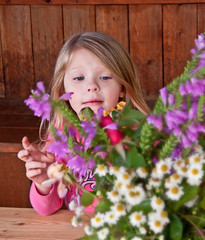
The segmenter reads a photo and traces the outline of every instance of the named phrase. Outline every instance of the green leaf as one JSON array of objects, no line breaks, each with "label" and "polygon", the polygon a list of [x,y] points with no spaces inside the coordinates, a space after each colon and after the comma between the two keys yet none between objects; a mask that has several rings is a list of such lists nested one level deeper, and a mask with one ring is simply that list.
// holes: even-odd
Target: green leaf
[{"label": "green leaf", "polygon": [[169,227],[170,233],[169,231],[170,239],[175,240],[180,240],[182,239],[183,225],[179,217],[176,215],[172,213],[170,213],[170,222]]},{"label": "green leaf", "polygon": [[100,201],[98,205],[95,207],[95,211],[100,212],[106,212],[108,209],[109,211],[109,209],[112,204],[110,202],[106,201]]},{"label": "green leaf", "polygon": [[137,110],[133,109],[132,109],[127,113],[125,114],[127,115],[122,115],[120,121],[119,125],[120,127],[126,125],[126,126],[139,124],[145,117],[142,113]]},{"label": "green leaf", "polygon": [[184,195],[176,202],[174,206],[174,210],[176,211],[185,203],[195,198],[198,193],[200,189],[200,187],[198,186],[192,186],[188,184],[185,184],[183,189],[184,193]]},{"label": "green leaf", "polygon": [[88,192],[84,192],[81,197],[81,201],[82,205],[86,207],[92,204],[95,196]]},{"label": "green leaf", "polygon": [[151,208],[150,200],[144,200],[144,201],[137,205],[132,208],[132,211],[142,211],[147,214],[152,211],[152,206]]},{"label": "green leaf", "polygon": [[139,167],[145,167],[146,165],[146,163],[142,154],[138,153],[136,148],[132,148],[129,152],[128,150],[127,157],[127,159],[128,167],[136,169]]}]

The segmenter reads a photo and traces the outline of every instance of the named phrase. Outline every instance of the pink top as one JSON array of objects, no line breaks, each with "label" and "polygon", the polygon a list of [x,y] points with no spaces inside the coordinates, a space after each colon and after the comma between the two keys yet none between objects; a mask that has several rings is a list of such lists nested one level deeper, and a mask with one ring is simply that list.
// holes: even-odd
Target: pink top
[{"label": "pink top", "polygon": [[[47,216],[55,212],[60,209],[63,203],[64,200],[66,202],[65,203],[69,210],[68,204],[69,204],[72,197],[76,194],[76,190],[74,186],[71,186],[71,188],[67,193],[64,199],[59,198],[57,191],[58,182],[56,182],[52,187],[51,192],[47,195],[41,195],[38,191],[34,183],[32,183],[30,190],[30,201],[32,206],[38,213],[42,215]],[[84,179],[80,184],[87,190],[89,191],[93,191],[95,187],[95,181],[93,171],[89,170],[86,177]],[[91,206],[89,206],[85,208],[86,213],[87,212],[93,212],[94,210],[94,206],[96,206],[97,202],[96,198]],[[80,189],[79,191],[78,191],[81,196],[82,192]]]}]

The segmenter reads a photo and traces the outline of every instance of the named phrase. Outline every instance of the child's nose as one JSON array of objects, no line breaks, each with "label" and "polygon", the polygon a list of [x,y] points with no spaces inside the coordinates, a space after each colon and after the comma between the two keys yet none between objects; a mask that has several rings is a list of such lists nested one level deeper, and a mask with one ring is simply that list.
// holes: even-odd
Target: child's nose
[{"label": "child's nose", "polygon": [[90,82],[87,86],[87,91],[90,92],[98,92],[99,90],[100,89],[98,84],[94,81]]}]

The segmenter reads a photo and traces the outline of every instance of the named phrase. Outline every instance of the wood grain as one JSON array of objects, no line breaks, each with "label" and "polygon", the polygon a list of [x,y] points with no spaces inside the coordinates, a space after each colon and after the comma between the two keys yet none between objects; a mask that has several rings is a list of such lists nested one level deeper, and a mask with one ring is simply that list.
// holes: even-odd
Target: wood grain
[{"label": "wood grain", "polygon": [[64,37],[65,41],[73,35],[76,34],[88,31],[95,31],[95,13],[94,6],[92,5],[86,5],[78,6],[76,5],[66,6],[67,5],[63,6],[63,10],[64,28]]},{"label": "wood grain", "polygon": [[60,240],[64,239],[65,240],[73,240],[84,236],[84,226],[75,228],[71,224],[71,220],[74,214],[70,211],[66,210],[61,210],[52,215],[48,216],[42,216],[38,214],[35,210],[27,208],[0,208],[0,239],[38,240],[45,240],[47,239],[52,240],[56,240],[56,239]]},{"label": "wood grain", "polygon": [[2,46],[4,68],[6,87],[6,97],[25,97],[29,95],[30,90],[33,86],[34,78],[33,66],[32,51],[31,28],[30,13],[30,6],[9,6],[5,5],[0,8],[0,13],[2,20],[0,23]]},{"label": "wood grain", "polygon": [[196,5],[190,5],[167,5],[163,6],[163,33],[164,65],[164,84],[166,85],[172,80],[176,77],[183,73],[184,69],[186,65],[187,61],[191,59],[191,55],[190,51],[194,46],[194,39],[196,38],[197,28],[197,9]]},{"label": "wood grain", "polygon": [[[68,0],[70,1],[66,0],[0,0],[0,4],[20,4],[18,5],[24,4],[28,4],[32,5],[33,4],[53,5],[63,4],[68,5],[77,4],[79,5],[84,4],[82,5],[89,4],[94,4],[98,5],[105,4],[109,5],[112,4],[181,4],[182,2],[182,0]],[[205,1],[203,0],[183,0],[183,4],[190,3],[204,3]]]},{"label": "wood grain", "polygon": [[62,11],[62,6],[53,6],[33,5],[31,6],[32,26],[33,45],[34,55],[33,53],[34,60],[35,82],[42,81],[44,82],[46,88],[48,88],[51,79],[53,75],[56,60],[59,52],[63,44],[63,34]]},{"label": "wood grain", "polygon": [[198,32],[198,34],[203,33],[205,32],[205,4],[199,4],[197,5],[198,9],[198,22],[197,20],[198,24],[197,34]]},{"label": "wood grain", "polygon": [[161,88],[163,83],[162,76],[162,41],[161,37],[162,33],[162,14],[161,5],[129,5],[129,24],[130,52],[137,66],[139,74],[141,84],[144,95],[146,100],[152,100],[157,98],[159,89]]},{"label": "wood grain", "polygon": [[[3,62],[2,47],[0,44],[0,98],[6,97],[5,96],[5,90],[4,77]],[[2,16],[2,14],[0,14],[0,22],[2,22],[3,21]],[[1,24],[0,27],[0,40],[1,38],[1,34],[2,36],[1,31]],[[0,12],[2,12],[2,6],[0,6]]]},{"label": "wood grain", "polygon": [[96,6],[96,30],[99,31],[104,32],[111,35],[116,39],[128,50],[129,46],[128,41],[128,13],[127,6],[121,5],[112,5],[110,6],[102,5],[100,6]]}]

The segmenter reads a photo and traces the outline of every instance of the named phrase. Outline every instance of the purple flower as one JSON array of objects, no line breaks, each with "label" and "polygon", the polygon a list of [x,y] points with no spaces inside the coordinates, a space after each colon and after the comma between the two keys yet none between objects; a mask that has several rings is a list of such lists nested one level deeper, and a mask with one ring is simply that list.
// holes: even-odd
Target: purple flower
[{"label": "purple flower", "polygon": [[174,158],[172,159],[180,157],[182,153],[183,147],[184,146],[180,143],[176,146],[175,147],[173,151],[172,150],[171,158]]},{"label": "purple flower", "polygon": [[189,139],[190,141],[191,139],[192,143],[196,142],[198,138],[198,133],[196,132],[190,131],[188,128],[186,131],[186,135]]},{"label": "purple flower", "polygon": [[183,96],[188,94],[187,90],[184,83],[181,83],[179,89],[181,95]]},{"label": "purple flower", "polygon": [[187,136],[183,134],[182,137],[182,143],[184,147],[185,148],[186,148],[190,147],[192,143],[188,138]]},{"label": "purple flower", "polygon": [[88,169],[92,169],[94,167],[95,163],[93,159],[92,159],[87,163],[85,159],[82,157],[76,154],[77,155],[75,155],[68,161],[66,166],[69,168],[73,169],[73,172],[76,174],[78,174],[79,178],[84,177],[86,174],[88,170]]},{"label": "purple flower", "polygon": [[202,32],[200,35],[199,34],[197,39],[195,39],[195,44],[196,48],[192,49],[191,48],[191,52],[195,57],[195,55],[197,52],[198,51],[203,50],[201,49],[205,48],[205,44],[204,35]]},{"label": "purple flower", "polygon": [[175,104],[175,96],[173,94],[169,94],[168,97],[168,104],[172,106]]},{"label": "purple flower", "polygon": [[83,129],[87,134],[88,132],[88,135],[86,139],[85,138],[84,146],[85,150],[86,150],[90,147],[91,143],[97,132],[96,125],[97,127],[97,123],[94,121],[89,121],[91,122],[85,121],[81,123],[81,125]]},{"label": "purple flower", "polygon": [[70,100],[71,99],[71,95],[75,93],[72,92],[69,92],[64,94],[59,98],[62,100]]},{"label": "purple flower", "polygon": [[34,111],[34,115],[42,118],[42,120],[48,120],[50,119],[51,107],[50,99],[50,95],[45,93],[45,89],[43,84],[42,82],[38,82],[37,85],[37,89],[34,91],[33,89],[33,95],[30,95],[29,98],[24,101],[27,106],[33,111]]},{"label": "purple flower", "polygon": [[153,115],[151,115],[147,118],[147,122],[150,124],[154,125],[158,130],[161,130],[163,126],[162,122],[162,118],[161,115],[158,115],[158,116],[151,114]]},{"label": "purple flower", "polygon": [[161,98],[164,105],[168,104],[167,103],[168,92],[166,87],[165,87],[161,89],[160,92]]},{"label": "purple flower", "polygon": [[187,112],[179,110],[171,110],[173,111],[168,111],[165,115],[165,120],[167,125],[169,129],[172,129],[177,127],[181,124],[185,123],[188,119],[188,117],[189,117]]},{"label": "purple flower", "polygon": [[192,119],[193,120],[197,115],[198,104],[199,103],[196,102],[192,103],[192,105],[189,111],[189,119]]}]

